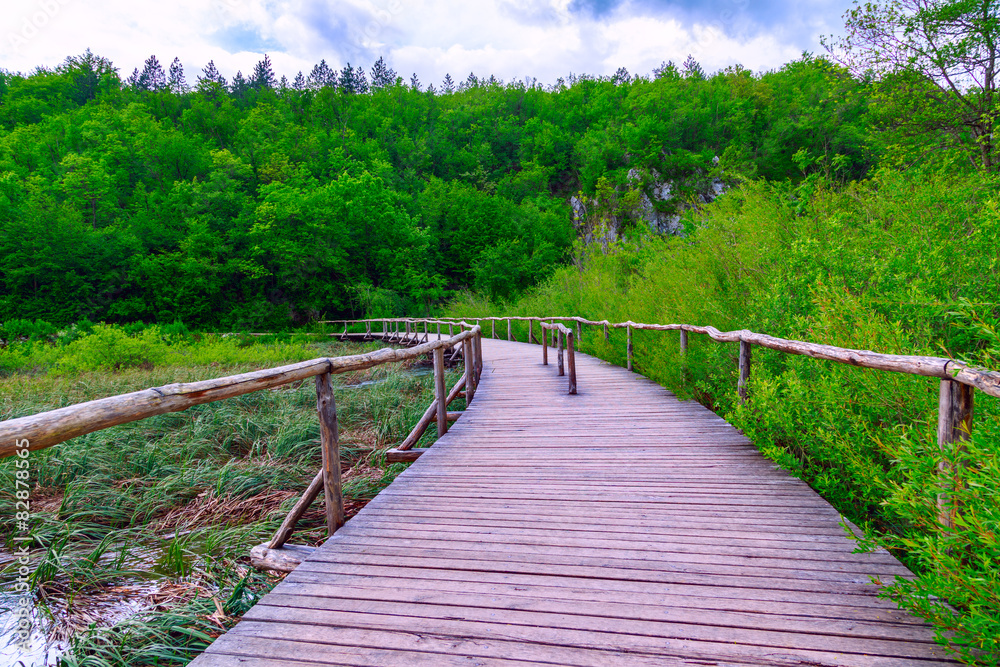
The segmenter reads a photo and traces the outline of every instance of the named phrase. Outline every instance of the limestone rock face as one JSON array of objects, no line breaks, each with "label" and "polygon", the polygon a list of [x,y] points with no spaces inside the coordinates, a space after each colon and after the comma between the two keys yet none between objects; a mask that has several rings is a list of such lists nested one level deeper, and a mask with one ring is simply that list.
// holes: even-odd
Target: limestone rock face
[{"label": "limestone rock face", "polygon": [[[642,190],[639,200],[639,214],[649,225],[652,231],[662,234],[680,234],[683,230],[680,212],[695,205],[709,203],[727,190],[727,185],[717,177],[710,178],[698,173],[677,181],[666,180],[655,170],[641,170],[634,168],[627,173],[631,186]],[[718,164],[718,156],[712,162]],[[658,208],[655,202],[662,203]]]}]

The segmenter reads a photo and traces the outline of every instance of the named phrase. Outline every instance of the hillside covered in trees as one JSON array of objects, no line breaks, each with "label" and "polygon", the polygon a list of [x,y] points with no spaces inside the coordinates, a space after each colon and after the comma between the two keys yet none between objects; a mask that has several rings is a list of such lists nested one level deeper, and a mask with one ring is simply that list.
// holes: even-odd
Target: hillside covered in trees
[{"label": "hillside covered in trees", "polygon": [[[808,55],[776,71],[757,75],[737,66],[708,76],[692,58],[680,68],[668,63],[647,76],[571,77],[551,86],[470,76],[424,87],[415,75],[405,82],[380,61],[369,72],[348,65],[338,72],[321,61],[309,75],[277,80],[267,58],[228,83],[210,62],[190,83],[179,60],[165,69],[154,56],[127,78],[108,60],[88,52],[50,70],[0,75],[0,320],[183,322],[191,326],[249,328],[286,327],[347,313],[422,314],[461,290],[473,289],[501,299],[513,299],[570,259],[574,239],[611,219],[614,234],[648,228],[636,199],[667,182],[674,188],[670,201],[650,200],[665,215],[697,201],[706,179],[757,176],[774,180],[802,178],[801,163],[817,160],[847,177],[863,178],[878,154],[867,134],[867,86],[842,69]],[[577,217],[569,204],[574,195],[589,205]]]}]

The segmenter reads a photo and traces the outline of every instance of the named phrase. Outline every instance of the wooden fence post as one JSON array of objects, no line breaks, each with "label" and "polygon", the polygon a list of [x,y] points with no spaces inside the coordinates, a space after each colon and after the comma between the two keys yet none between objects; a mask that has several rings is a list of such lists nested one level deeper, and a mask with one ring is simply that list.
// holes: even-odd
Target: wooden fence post
[{"label": "wooden fence post", "polygon": [[436,348],[433,352],[434,375],[435,387],[435,394],[437,401],[437,424],[438,436],[440,437],[446,434],[448,429],[447,410],[447,389],[445,385],[444,356],[444,350],[441,348]]},{"label": "wooden fence post", "polygon": [[466,405],[468,405],[472,400],[474,396],[476,388],[476,378],[473,347],[475,345],[470,337],[462,341],[463,349],[463,361],[465,368]]},{"label": "wooden fence post", "polygon": [[321,430],[321,446],[323,465],[323,483],[328,535],[333,535],[345,522],[341,482],[337,416],[335,400],[331,380],[331,374],[327,372],[316,376],[317,408]]},{"label": "wooden fence post", "polygon": [[973,412],[973,387],[947,379],[941,379],[939,394],[939,410],[937,435],[941,457],[938,467],[942,491],[938,496],[939,523],[943,529],[949,530],[954,528],[957,516],[960,511],[960,503],[951,495],[963,485],[962,472],[965,463],[961,460],[965,449],[962,443],[968,440],[971,435]]},{"label": "wooden fence post", "polygon": [[633,368],[633,346],[632,329],[630,325],[626,325],[627,333],[627,370],[632,372]]},{"label": "wooden fence post", "polygon": [[544,326],[542,328],[541,344],[543,349],[543,365],[548,365],[548,333]]},{"label": "wooden fence post", "polygon": [[437,340],[441,341],[442,337],[441,324],[439,321],[437,324]]},{"label": "wooden fence post", "polygon": [[572,331],[566,335],[567,343],[567,363],[569,375],[569,388],[568,392],[571,396],[577,394],[577,384],[575,362],[575,352],[574,337]]},{"label": "wooden fence post", "polygon": [[512,323],[510,318],[507,318],[507,339],[508,341],[512,341]]},{"label": "wooden fence post", "polygon": [[578,341],[582,339],[582,323],[578,321],[576,323],[576,340]]},{"label": "wooden fence post", "polygon": [[564,367],[564,334],[560,331],[556,329],[556,333],[558,344],[558,349],[557,353],[558,357],[558,376],[565,376]]},{"label": "wooden fence post", "polygon": [[449,322],[448,327],[448,332],[449,338],[453,336],[454,335],[453,330],[453,323]]},{"label": "wooden fence post", "polygon": [[475,337],[475,351],[474,349],[476,379],[477,387],[480,380],[483,368],[482,337],[482,333],[480,328],[480,332]]},{"label": "wooden fence post", "polygon": [[530,344],[533,338],[533,320],[529,316],[528,323],[529,321],[528,328],[528,338],[527,342]]},{"label": "wooden fence post", "polygon": [[738,392],[741,405],[748,401],[748,384],[750,375],[751,357],[751,343],[741,340],[740,342]]},{"label": "wooden fence post", "polygon": [[491,319],[491,338],[495,339],[496,338],[495,325],[495,319]]},{"label": "wooden fence post", "polygon": [[682,328],[680,331],[680,352],[681,356],[686,355],[687,351],[688,343],[688,332]]}]

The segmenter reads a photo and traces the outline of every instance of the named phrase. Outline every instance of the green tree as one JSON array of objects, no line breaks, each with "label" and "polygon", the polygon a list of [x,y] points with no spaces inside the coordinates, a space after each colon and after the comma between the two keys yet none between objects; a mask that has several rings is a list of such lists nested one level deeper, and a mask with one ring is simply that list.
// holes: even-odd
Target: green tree
[{"label": "green tree", "polygon": [[[858,76],[873,75],[884,81],[883,93],[900,110],[894,119],[897,124],[930,133],[943,130],[954,135],[958,143],[971,144],[977,149],[979,166],[994,172],[998,167],[997,144],[994,135],[998,113],[996,91],[1000,53],[1000,2],[993,0],[889,0],[863,3],[856,0],[854,7],[845,14],[846,35],[842,39],[828,40],[827,45],[837,59]],[[919,104],[907,104],[915,97],[919,99]]]}]

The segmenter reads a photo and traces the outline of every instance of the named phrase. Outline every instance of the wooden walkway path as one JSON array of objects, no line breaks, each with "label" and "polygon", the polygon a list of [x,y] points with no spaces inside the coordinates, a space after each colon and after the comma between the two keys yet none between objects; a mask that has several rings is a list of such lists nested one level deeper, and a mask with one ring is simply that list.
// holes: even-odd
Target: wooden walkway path
[{"label": "wooden walkway path", "polygon": [[579,395],[566,395],[566,379],[542,364],[539,346],[483,339],[485,370],[475,400],[451,431],[245,615],[244,619],[192,663],[195,667],[344,665],[361,666],[493,666],[834,665],[885,666],[953,664],[933,641],[932,629],[877,597],[871,574],[886,580],[909,573],[887,553],[854,555],[834,509],[802,482],[777,469],[728,423],[692,401],[681,402],[650,380],[578,353]]}]

